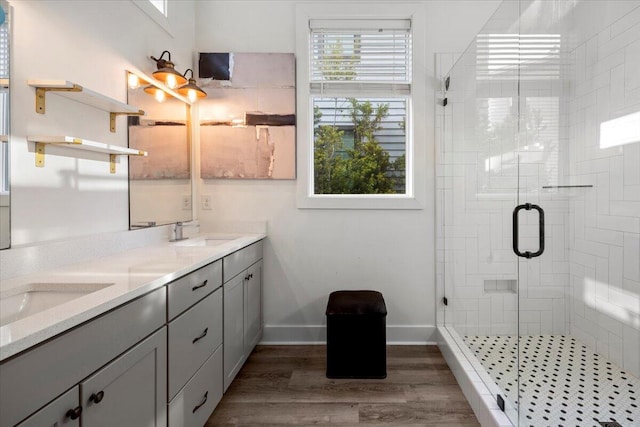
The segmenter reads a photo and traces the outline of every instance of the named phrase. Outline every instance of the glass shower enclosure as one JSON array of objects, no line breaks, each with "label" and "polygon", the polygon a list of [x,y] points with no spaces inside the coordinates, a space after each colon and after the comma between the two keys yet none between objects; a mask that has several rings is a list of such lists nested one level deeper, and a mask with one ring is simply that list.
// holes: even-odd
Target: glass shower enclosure
[{"label": "glass shower enclosure", "polygon": [[444,325],[460,346],[467,349],[473,366],[514,425],[532,426],[561,425],[600,426],[613,421],[623,426],[640,425],[640,128],[640,1],[557,0],[553,1],[505,1],[442,80],[437,179],[440,275],[443,279],[445,296]]}]

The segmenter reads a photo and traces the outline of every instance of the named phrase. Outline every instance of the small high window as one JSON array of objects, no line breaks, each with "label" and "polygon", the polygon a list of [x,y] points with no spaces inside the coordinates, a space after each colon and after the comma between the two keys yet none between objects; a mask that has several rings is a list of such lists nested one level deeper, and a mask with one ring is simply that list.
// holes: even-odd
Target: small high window
[{"label": "small high window", "polygon": [[175,0],[129,0],[140,9],[151,19],[171,35],[175,34],[174,28],[169,19],[169,1],[174,5]]},{"label": "small high window", "polygon": [[161,13],[166,17],[167,15],[167,0],[149,0],[150,3]]}]

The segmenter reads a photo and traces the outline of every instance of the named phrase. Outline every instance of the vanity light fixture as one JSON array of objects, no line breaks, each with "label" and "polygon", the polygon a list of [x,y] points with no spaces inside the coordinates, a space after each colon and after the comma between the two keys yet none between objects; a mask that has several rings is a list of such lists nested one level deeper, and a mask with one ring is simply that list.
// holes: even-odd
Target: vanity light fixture
[{"label": "vanity light fixture", "polygon": [[134,89],[139,87],[140,85],[140,78],[135,74],[129,72],[127,76],[128,85],[130,89]]},{"label": "vanity light fixture", "polygon": [[196,85],[196,81],[193,77],[193,69],[187,69],[184,74],[184,78],[188,74],[186,73],[191,72],[191,76],[188,80],[188,83],[181,86],[177,89],[177,92],[182,95],[188,97],[189,101],[193,103],[199,99],[207,97],[207,94],[200,88]]},{"label": "vanity light fixture", "polygon": [[[173,89],[188,82],[185,77],[175,70],[175,65],[171,60],[171,55],[169,51],[163,51],[160,57],[161,58],[149,57],[156,62],[157,70],[151,74],[153,77],[167,85],[171,89]],[[168,55],[168,59],[162,59],[166,53]]]},{"label": "vanity light fixture", "polygon": [[142,90],[147,94],[153,96],[158,102],[162,102],[168,98],[174,98],[187,104],[191,104],[191,101],[184,96],[177,92],[177,90],[168,88],[165,84],[141,72],[127,70],[127,85],[129,89],[138,89]]},{"label": "vanity light fixture", "polygon": [[144,87],[144,91],[149,94],[153,96],[158,102],[163,102],[166,98],[166,94],[162,89],[157,87],[153,85],[149,85]]}]

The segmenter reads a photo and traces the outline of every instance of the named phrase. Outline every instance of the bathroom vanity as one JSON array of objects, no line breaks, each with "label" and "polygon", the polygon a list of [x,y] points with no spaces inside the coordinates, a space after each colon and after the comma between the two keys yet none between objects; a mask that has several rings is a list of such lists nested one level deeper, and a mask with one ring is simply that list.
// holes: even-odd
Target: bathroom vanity
[{"label": "bathroom vanity", "polygon": [[127,251],[108,258],[12,279],[3,283],[0,301],[7,304],[12,297],[21,297],[25,307],[30,303],[41,304],[22,316],[18,313],[3,317],[0,334],[0,426],[84,425],[155,426],[203,426],[262,335],[262,234],[236,236],[205,236],[174,243],[165,243]]}]

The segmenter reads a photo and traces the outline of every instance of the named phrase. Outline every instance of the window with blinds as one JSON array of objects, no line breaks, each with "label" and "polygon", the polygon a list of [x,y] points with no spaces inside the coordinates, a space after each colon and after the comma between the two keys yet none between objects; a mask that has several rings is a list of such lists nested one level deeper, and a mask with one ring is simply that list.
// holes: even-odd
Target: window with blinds
[{"label": "window with blinds", "polygon": [[[7,141],[9,130],[9,57],[9,16],[7,13],[5,22],[0,27],[0,192],[9,192],[9,145]],[[5,3],[1,6],[6,10]]]},{"label": "window with blinds", "polygon": [[310,20],[310,82],[312,91],[334,87],[359,89],[392,90],[409,92],[412,75],[411,35],[410,20]]},{"label": "window with blinds", "polygon": [[0,26],[0,77],[5,79],[9,78],[9,42],[8,23]]},{"label": "window with blinds", "polygon": [[310,20],[309,71],[309,90],[312,97],[314,138],[314,194],[406,194],[408,189],[406,169],[407,145],[412,73],[411,20],[345,20]]}]

